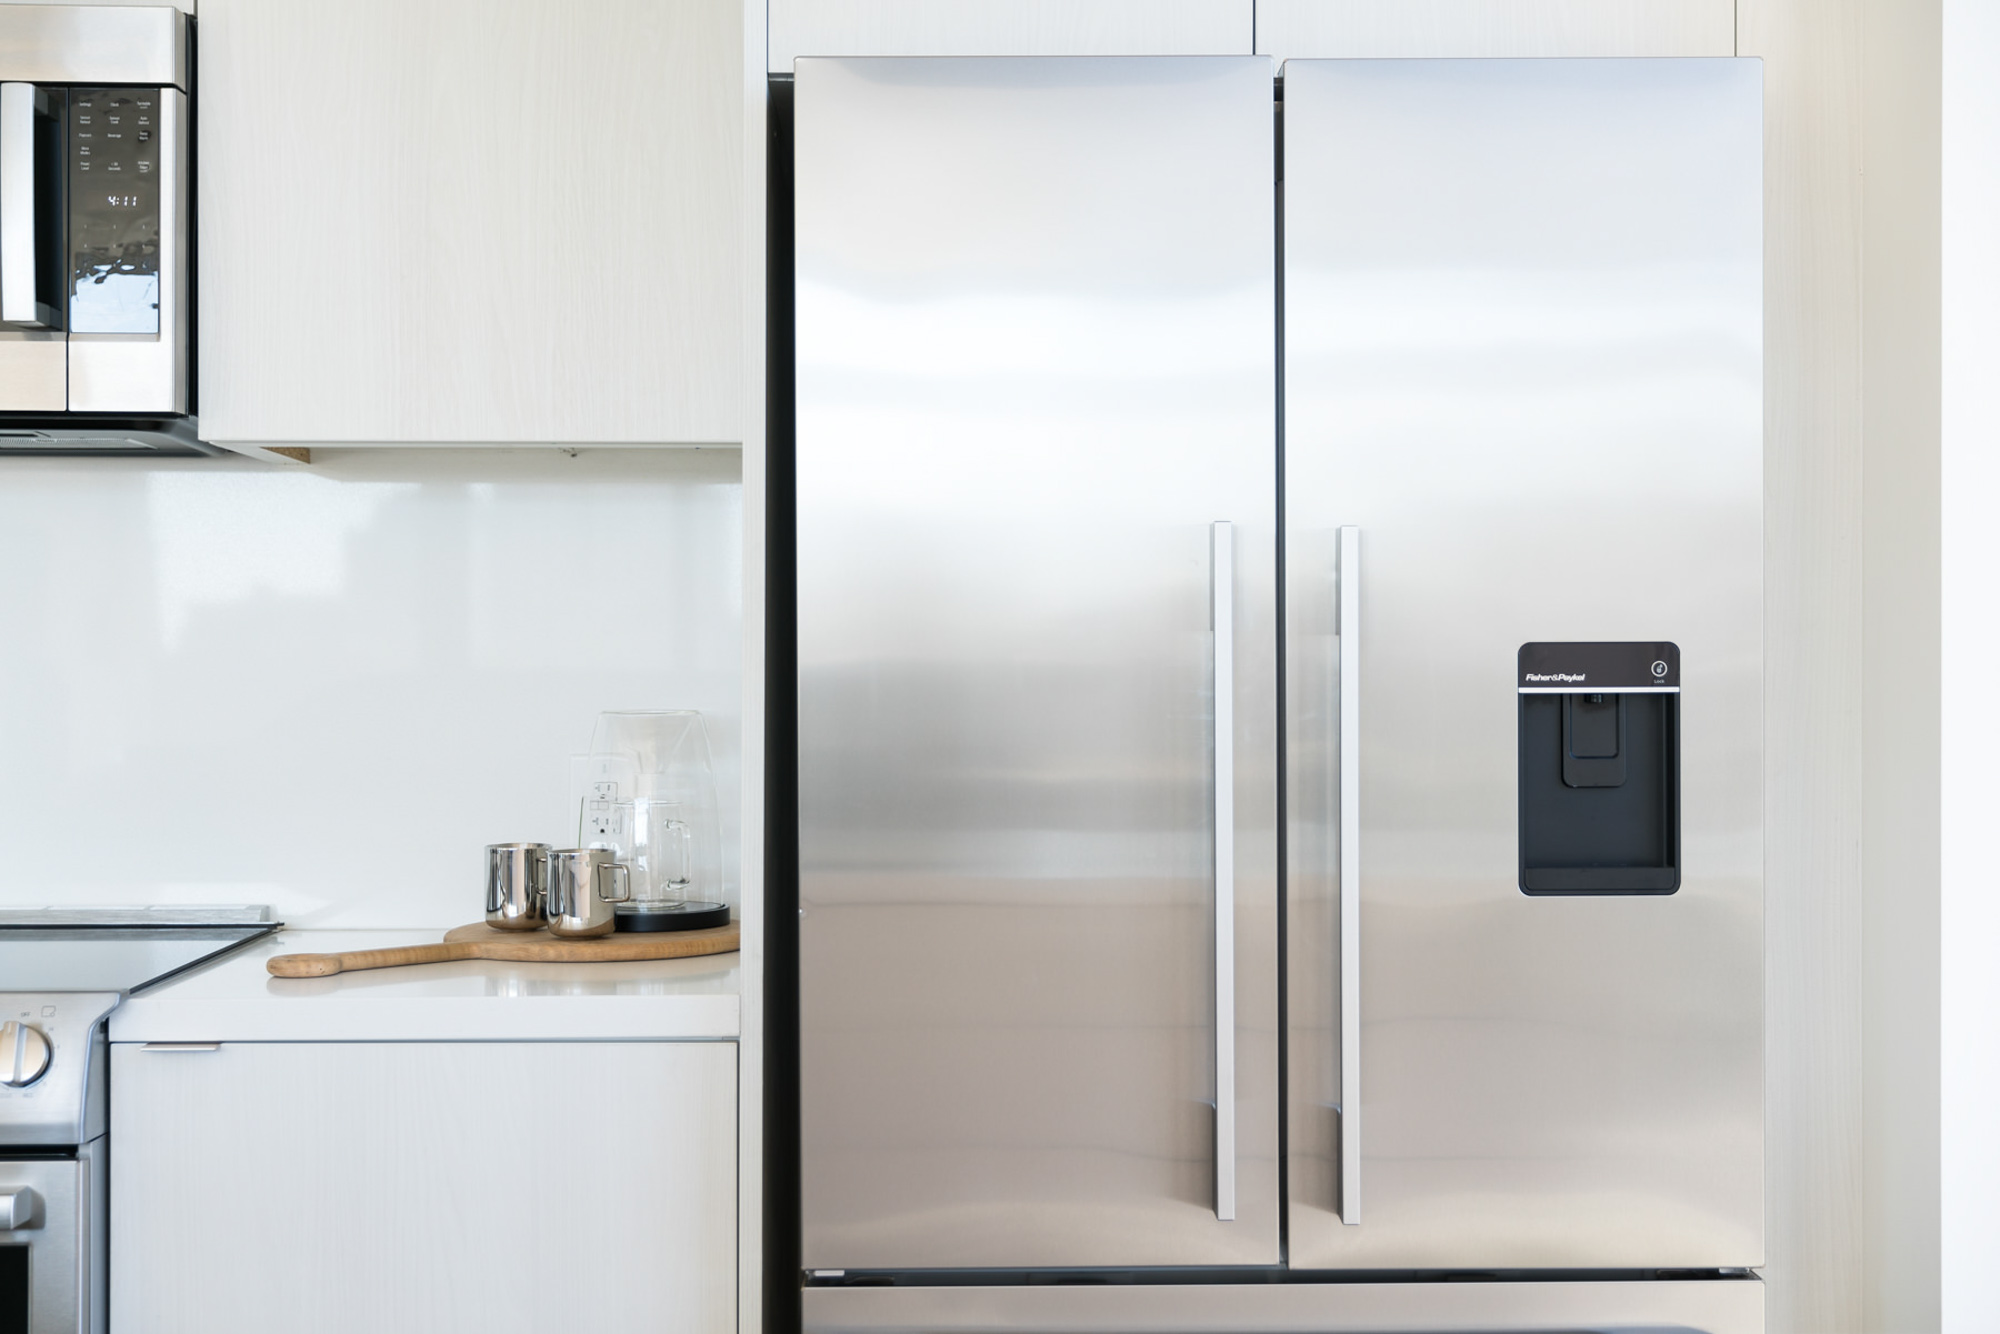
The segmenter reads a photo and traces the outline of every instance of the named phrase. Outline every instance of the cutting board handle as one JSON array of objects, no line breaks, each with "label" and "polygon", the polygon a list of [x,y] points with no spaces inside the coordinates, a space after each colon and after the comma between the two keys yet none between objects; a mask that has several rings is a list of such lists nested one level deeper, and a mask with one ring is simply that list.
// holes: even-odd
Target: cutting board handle
[{"label": "cutting board handle", "polygon": [[283,978],[321,977],[366,969],[476,959],[521,963],[633,962],[695,957],[736,951],[740,946],[740,928],[733,922],[726,926],[678,932],[630,932],[585,939],[553,938],[544,931],[499,931],[481,922],[453,929],[441,943],[336,953],[301,953],[280,955],[266,960],[268,973]]},{"label": "cutting board handle", "polygon": [[460,943],[433,944],[339,953],[300,953],[275,956],[267,961],[267,970],[271,975],[281,977],[320,977],[351,971],[414,964],[444,962],[477,957],[476,946]]}]

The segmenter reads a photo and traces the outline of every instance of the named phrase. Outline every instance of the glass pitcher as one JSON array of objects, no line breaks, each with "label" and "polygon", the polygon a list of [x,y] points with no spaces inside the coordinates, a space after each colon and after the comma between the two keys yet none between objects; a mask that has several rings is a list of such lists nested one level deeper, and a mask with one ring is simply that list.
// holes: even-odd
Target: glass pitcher
[{"label": "glass pitcher", "polygon": [[615,860],[630,867],[631,912],[650,912],[669,910],[688,901],[693,872],[693,838],[691,826],[684,820],[682,803],[642,797],[612,804],[604,844],[615,853]]},{"label": "glass pitcher", "polygon": [[695,710],[611,711],[599,715],[586,761],[578,810],[580,843],[614,850],[619,861],[631,867],[633,902],[619,906],[621,930],[677,930],[728,924],[727,890],[723,883],[718,810],[707,732],[702,714]]}]

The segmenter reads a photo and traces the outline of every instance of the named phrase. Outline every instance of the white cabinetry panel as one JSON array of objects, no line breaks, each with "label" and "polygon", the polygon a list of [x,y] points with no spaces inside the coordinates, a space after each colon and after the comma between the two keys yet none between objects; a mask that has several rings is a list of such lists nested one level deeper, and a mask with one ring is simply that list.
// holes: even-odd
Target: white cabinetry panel
[{"label": "white cabinetry panel", "polygon": [[1257,0],[1257,51],[1279,58],[1607,57],[1616,56],[1729,56],[1735,54],[1735,0],[1395,0]]},{"label": "white cabinetry panel", "polygon": [[769,0],[769,70],[788,74],[799,56],[1108,55],[1219,55],[1252,53],[1253,7],[1251,0]]},{"label": "white cabinetry panel", "polygon": [[119,1043],[113,1056],[112,1334],[568,1334],[712,1334],[735,1323],[735,1049],[732,1043],[229,1043],[214,1051],[163,1051]]},{"label": "white cabinetry panel", "polygon": [[738,5],[719,0],[515,0],[500,9],[471,0],[204,0],[199,24],[199,407],[204,437],[221,442],[733,442],[740,439],[742,339],[742,30]]}]

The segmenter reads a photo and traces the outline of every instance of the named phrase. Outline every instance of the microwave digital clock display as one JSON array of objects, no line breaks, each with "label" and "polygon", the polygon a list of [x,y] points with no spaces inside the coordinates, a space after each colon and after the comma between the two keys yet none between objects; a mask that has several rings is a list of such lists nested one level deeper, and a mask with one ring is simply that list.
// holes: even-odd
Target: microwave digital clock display
[{"label": "microwave digital clock display", "polygon": [[95,89],[72,89],[68,102],[70,222],[70,330],[75,333],[158,334],[160,269],[159,92],[151,88]]}]

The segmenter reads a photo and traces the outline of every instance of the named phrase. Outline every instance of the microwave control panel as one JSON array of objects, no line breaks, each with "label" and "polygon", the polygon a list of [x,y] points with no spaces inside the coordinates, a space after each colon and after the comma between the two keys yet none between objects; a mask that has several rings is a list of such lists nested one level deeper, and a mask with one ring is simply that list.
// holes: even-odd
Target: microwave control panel
[{"label": "microwave control panel", "polygon": [[159,177],[159,92],[156,88],[72,88],[68,94],[69,190],[69,327],[73,333],[157,335],[160,331],[161,187]]}]

